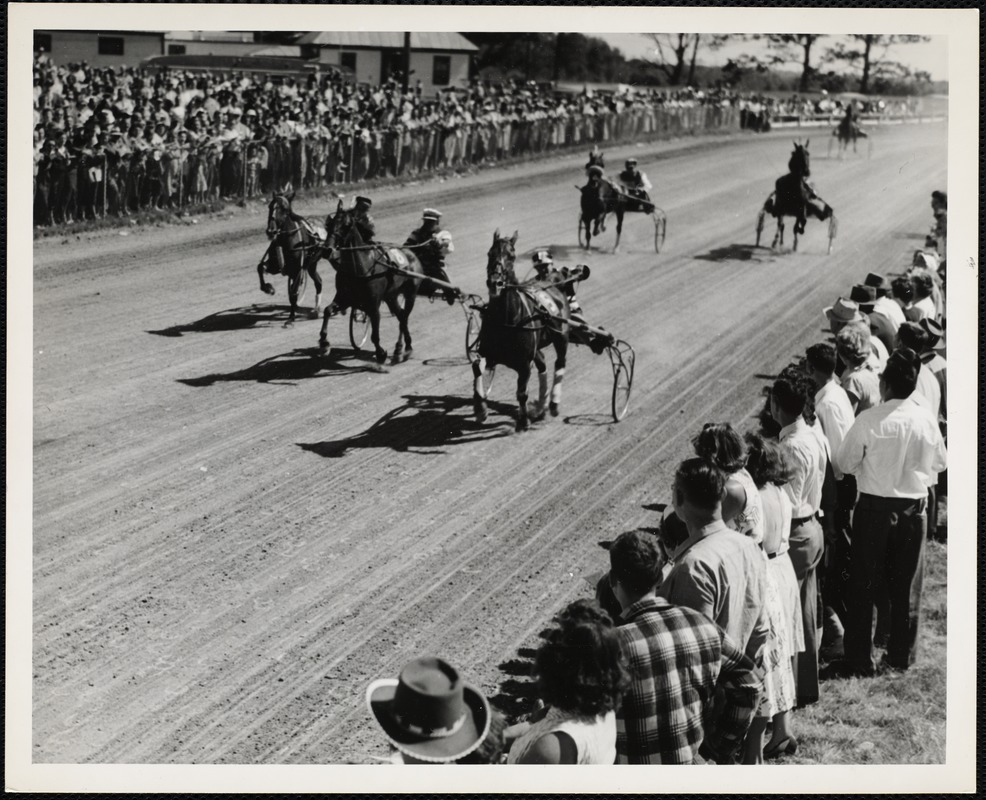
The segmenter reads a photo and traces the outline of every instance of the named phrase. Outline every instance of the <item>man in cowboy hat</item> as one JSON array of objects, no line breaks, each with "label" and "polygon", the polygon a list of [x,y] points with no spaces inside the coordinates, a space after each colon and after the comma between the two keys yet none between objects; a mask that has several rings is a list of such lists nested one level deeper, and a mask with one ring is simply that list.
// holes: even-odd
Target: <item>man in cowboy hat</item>
[{"label": "man in cowboy hat", "polygon": [[442,764],[455,762],[466,758],[479,749],[490,735],[493,713],[487,700],[479,689],[463,681],[455,667],[440,658],[419,656],[404,666],[397,679],[384,678],[371,682],[366,692],[367,706],[392,746],[400,753],[404,763]]},{"label": "man in cowboy hat", "polygon": [[868,273],[864,282],[864,285],[874,287],[876,294],[873,310],[886,316],[898,327],[906,320],[902,310],[898,304],[894,302],[891,296],[892,291],[890,282],[882,275],[874,273]]},{"label": "man in cowboy hat", "polygon": [[[427,208],[423,210],[422,224],[409,234],[403,246],[411,248],[421,263],[426,274],[445,283],[450,282],[446,269],[445,255],[454,251],[451,232],[440,229],[441,213],[433,208]],[[431,296],[441,291],[450,306],[456,301],[456,293],[450,289],[429,288],[422,289]]]},{"label": "man in cowboy hat", "polygon": [[355,199],[354,212],[354,222],[362,238],[365,243],[373,243],[376,232],[374,221],[368,210],[372,207],[372,200],[364,196],[357,196]]},{"label": "man in cowboy hat", "polygon": [[[857,284],[852,287],[850,299],[859,304],[860,312],[868,317],[870,331],[884,346],[888,354],[894,348],[897,330],[899,326],[885,314],[876,309],[877,296],[875,287],[864,284]],[[891,305],[899,309],[891,300]]]}]

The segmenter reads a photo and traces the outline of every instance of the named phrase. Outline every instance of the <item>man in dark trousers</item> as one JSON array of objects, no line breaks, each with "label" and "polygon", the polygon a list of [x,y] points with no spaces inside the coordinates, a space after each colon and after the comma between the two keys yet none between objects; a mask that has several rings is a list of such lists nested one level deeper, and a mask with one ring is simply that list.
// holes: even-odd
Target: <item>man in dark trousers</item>
[{"label": "man in dark trousers", "polygon": [[894,670],[906,670],[915,660],[918,640],[927,518],[928,489],[946,467],[946,451],[935,416],[913,399],[921,364],[919,355],[906,347],[893,351],[879,382],[883,402],[860,414],[847,434],[835,458],[842,472],[855,475],[860,495],[854,513],[844,661],[833,670],[837,674],[874,675],[872,623],[874,596],[885,579],[890,600],[890,637],[883,664]]}]

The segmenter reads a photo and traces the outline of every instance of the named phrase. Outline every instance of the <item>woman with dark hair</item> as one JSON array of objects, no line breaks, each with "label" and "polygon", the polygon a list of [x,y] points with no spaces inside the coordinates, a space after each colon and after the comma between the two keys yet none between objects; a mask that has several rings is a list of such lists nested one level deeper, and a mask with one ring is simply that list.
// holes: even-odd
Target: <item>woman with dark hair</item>
[{"label": "woman with dark hair", "polygon": [[758,543],[762,538],[762,509],[759,493],[745,465],[746,461],[746,446],[742,437],[729,423],[707,423],[693,441],[695,454],[717,467],[728,476],[722,507],[722,517],[728,526],[739,532],[751,535]]},{"label": "woman with dark hair", "polygon": [[592,601],[578,599],[560,613],[536,655],[534,668],[538,695],[546,707],[512,745],[507,759],[510,764],[612,764],[616,761],[616,711],[622,696],[629,685],[626,663],[611,618]]},{"label": "woman with dark hair", "polygon": [[[793,564],[788,554],[792,509],[791,501],[781,487],[790,478],[790,467],[779,444],[748,432],[745,439],[748,449],[747,468],[760,494],[763,511],[763,538],[761,545],[767,559],[768,597],[774,596],[782,614],[770,620],[776,646],[765,655],[765,692],[744,747],[745,763],[759,763],[763,757],[774,758],[797,751],[797,742],[790,730],[788,712],[795,707],[797,700],[794,673],[794,658],[805,646],[799,585]],[[764,747],[762,738],[768,721],[771,721],[771,738]]]}]

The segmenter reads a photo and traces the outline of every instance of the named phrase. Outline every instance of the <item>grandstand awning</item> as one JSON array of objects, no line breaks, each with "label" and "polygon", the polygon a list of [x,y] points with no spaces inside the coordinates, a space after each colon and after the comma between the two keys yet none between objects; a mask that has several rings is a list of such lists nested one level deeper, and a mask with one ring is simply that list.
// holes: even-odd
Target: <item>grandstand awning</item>
[{"label": "grandstand awning", "polygon": [[[296,42],[300,45],[312,45],[325,47],[391,49],[404,47],[404,32],[364,31],[322,31],[303,34]],[[458,32],[411,32],[411,50],[476,52],[479,48]]]}]

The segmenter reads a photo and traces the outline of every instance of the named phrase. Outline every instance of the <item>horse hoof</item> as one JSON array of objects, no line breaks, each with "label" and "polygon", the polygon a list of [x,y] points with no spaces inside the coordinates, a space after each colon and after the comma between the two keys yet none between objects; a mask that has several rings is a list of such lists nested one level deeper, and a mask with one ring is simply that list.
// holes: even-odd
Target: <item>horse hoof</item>
[{"label": "horse hoof", "polygon": [[274,286],[270,284],[265,284],[263,288],[264,293],[271,295],[275,295],[276,291]]},{"label": "horse hoof", "polygon": [[515,428],[515,432],[524,432],[529,430],[529,422],[527,418],[518,419]]},{"label": "horse hoof", "polygon": [[485,404],[481,402],[474,402],[474,412],[476,419],[479,423],[485,422],[488,416],[488,412]]},{"label": "horse hoof", "polygon": [[283,327],[286,328],[290,328],[294,326],[294,321],[293,319],[289,319],[284,323]]},{"label": "horse hoof", "polygon": [[316,308],[309,311],[309,318],[313,319],[317,319],[321,314],[319,309]]},{"label": "horse hoof", "polygon": [[381,350],[376,352],[376,356],[375,357],[378,364],[383,364],[387,359],[387,351]]},{"label": "horse hoof", "polygon": [[549,407],[550,413],[552,417],[557,417],[559,414],[559,407],[557,403],[552,402]]}]

